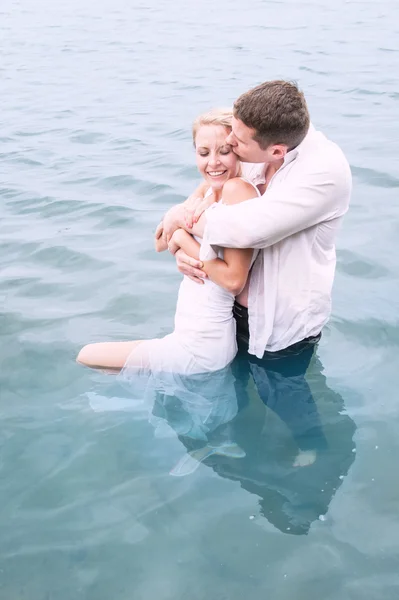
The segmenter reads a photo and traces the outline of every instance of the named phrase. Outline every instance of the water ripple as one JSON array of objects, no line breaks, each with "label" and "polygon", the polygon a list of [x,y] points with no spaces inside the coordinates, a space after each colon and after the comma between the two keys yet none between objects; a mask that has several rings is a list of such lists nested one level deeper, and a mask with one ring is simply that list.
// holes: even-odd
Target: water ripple
[{"label": "water ripple", "polygon": [[[254,0],[249,11],[240,1],[191,3],[183,0],[157,2],[106,0],[100,3],[3,0],[0,7],[2,42],[1,211],[0,230],[0,500],[1,504],[0,597],[6,599],[108,600],[112,598],[207,598],[250,599],[394,598],[398,587],[397,467],[399,416],[396,387],[397,372],[399,285],[397,264],[399,160],[397,151],[398,27],[391,2],[351,2]],[[171,331],[180,276],[171,257],[153,251],[152,233],[164,210],[185,198],[199,182],[190,132],[193,117],[213,106],[231,106],[240,93],[265,79],[283,78],[297,81],[308,99],[313,123],[342,147],[354,168],[353,200],[340,234],[332,316],[306,378],[315,397],[329,447],[319,452],[313,467],[293,468],[298,446],[280,417],[260,403],[251,386],[249,402],[230,424],[246,449],[247,459],[208,458],[188,477],[170,477],[169,472],[189,450],[178,436],[156,438],[144,408],[122,411],[127,394],[113,378],[79,368],[73,361],[80,346],[90,341],[153,337]]]}]

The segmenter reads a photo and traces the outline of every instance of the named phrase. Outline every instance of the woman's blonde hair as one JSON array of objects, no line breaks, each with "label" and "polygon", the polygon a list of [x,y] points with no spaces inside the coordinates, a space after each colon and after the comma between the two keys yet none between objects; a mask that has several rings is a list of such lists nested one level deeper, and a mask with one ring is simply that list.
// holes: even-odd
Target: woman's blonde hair
[{"label": "woman's blonde hair", "polygon": [[232,126],[232,119],[233,113],[232,109],[226,109],[221,108],[217,109],[213,109],[207,112],[200,115],[194,120],[192,128],[192,132],[194,147],[195,145],[195,139],[198,131],[201,126],[208,125],[219,125],[231,130]]}]

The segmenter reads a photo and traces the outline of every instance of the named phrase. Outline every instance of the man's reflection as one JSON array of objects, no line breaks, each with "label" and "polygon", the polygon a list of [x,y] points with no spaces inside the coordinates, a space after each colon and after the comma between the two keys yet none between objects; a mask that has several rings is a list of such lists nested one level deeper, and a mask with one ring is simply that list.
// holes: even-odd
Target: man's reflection
[{"label": "man's reflection", "polygon": [[[254,358],[248,361],[248,354],[238,356],[233,366],[235,381],[235,393],[228,387],[223,394],[223,378],[218,380],[212,400],[209,392],[206,403],[202,405],[200,380],[191,383],[194,402],[183,402],[175,395],[158,396],[152,413],[158,427],[163,420],[174,429],[187,451],[179,462],[171,471],[171,475],[189,475],[202,463],[210,467],[220,476],[239,482],[242,488],[259,497],[260,513],[284,533],[306,534],[312,522],[327,512],[331,500],[355,458],[353,437],[356,425],[345,412],[343,398],[327,386],[321,363],[313,353],[313,348],[307,348],[303,352],[267,361]],[[212,389],[212,379],[207,379],[207,390]],[[226,375],[226,381],[230,381],[230,375]]]}]

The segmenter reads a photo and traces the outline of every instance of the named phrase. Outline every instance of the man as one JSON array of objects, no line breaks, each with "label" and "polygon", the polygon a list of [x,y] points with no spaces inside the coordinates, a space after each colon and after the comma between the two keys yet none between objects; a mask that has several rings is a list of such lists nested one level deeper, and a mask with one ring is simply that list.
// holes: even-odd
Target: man
[{"label": "man", "polygon": [[[261,371],[267,372],[271,364],[284,374],[287,369],[286,358],[302,355],[297,366],[292,365],[295,372],[305,373],[314,348],[329,317],[331,309],[331,293],[336,264],[335,239],[343,217],[348,208],[351,190],[351,175],[348,163],[339,147],[311,126],[304,94],[293,83],[270,80],[241,95],[235,103],[231,134],[228,139],[234,151],[243,163],[259,163],[243,166],[243,174],[257,184],[263,196],[217,211],[207,210],[190,228],[183,205],[170,209],[156,233],[169,238],[176,228],[181,227],[202,238],[212,246],[240,248],[255,248],[260,250],[244,290],[237,298],[234,309],[237,325],[237,335],[241,358],[245,354],[256,383],[260,394],[265,385]],[[179,271],[198,280],[206,276],[201,270],[201,264],[174,246]]]}]

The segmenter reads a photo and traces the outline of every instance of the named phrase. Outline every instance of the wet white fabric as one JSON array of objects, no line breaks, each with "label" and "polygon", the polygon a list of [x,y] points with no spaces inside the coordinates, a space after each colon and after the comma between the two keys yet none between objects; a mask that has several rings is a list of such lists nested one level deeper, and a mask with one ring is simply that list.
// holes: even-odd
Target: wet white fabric
[{"label": "wet white fabric", "polygon": [[[156,435],[168,435],[168,426],[178,435],[201,441],[205,444],[211,440],[211,434],[232,419],[238,410],[235,389],[235,380],[230,365],[237,352],[235,319],[232,312],[234,295],[207,279],[201,287],[185,276],[179,288],[174,331],[163,338],[143,341],[134,348],[119,376],[119,381],[128,388],[132,398],[142,406],[143,401],[148,408],[150,421],[156,429]],[[227,429],[222,429],[222,434],[213,439],[229,446],[233,443],[229,438]],[[223,257],[223,251],[219,249],[216,256]]]},{"label": "wet white fabric", "polygon": [[[203,285],[199,285],[188,278],[184,277],[179,289],[175,318],[175,326],[173,332],[161,339],[144,341],[135,348],[128,358],[124,368],[124,373],[128,369],[140,370],[145,372],[164,373],[173,373],[181,375],[204,373],[218,371],[227,366],[233,359],[237,351],[235,322],[232,311],[235,296],[207,278]],[[223,259],[223,249],[217,249],[217,256]]]},{"label": "wet white fabric", "polygon": [[234,384],[235,380],[230,365],[218,371],[183,374],[176,372],[148,368],[147,357],[138,351],[138,346],[129,359],[129,365],[123,369],[119,378],[122,384],[128,388],[132,397],[131,402],[147,409],[150,423],[154,426],[156,437],[164,437],[172,434],[207,443],[213,440],[225,442],[230,440],[228,436],[229,430],[221,427],[233,419],[237,412],[237,401]]},{"label": "wet white fabric", "polygon": [[[249,352],[261,358],[265,350],[275,352],[310,336],[317,335],[328,320],[331,310],[331,294],[336,264],[335,241],[342,219],[348,208],[351,190],[351,175],[348,163],[340,148],[311,126],[303,142],[295,149],[287,153],[283,165],[272,178],[264,195],[242,203],[230,206],[222,205],[207,210],[203,247],[256,248],[260,251],[251,271],[248,304],[250,337]],[[264,182],[265,165],[244,165],[244,176],[256,184]]]}]

